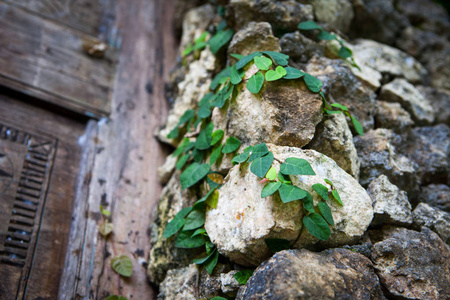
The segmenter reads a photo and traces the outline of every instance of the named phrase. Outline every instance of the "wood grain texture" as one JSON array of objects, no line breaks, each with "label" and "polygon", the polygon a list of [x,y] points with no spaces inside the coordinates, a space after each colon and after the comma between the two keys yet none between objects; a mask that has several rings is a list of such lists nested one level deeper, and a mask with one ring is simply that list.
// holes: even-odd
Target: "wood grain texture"
[{"label": "wood grain texture", "polygon": [[[169,69],[175,61],[176,49],[172,25],[173,8],[172,1],[162,0],[136,0],[131,3],[126,0],[119,0],[117,11],[117,27],[122,37],[122,46],[112,101],[113,110],[109,119],[104,119],[99,122],[91,180],[88,191],[88,201],[85,221],[79,213],[73,222],[84,221],[86,225],[83,248],[73,249],[80,252],[75,265],[78,270],[74,285],[74,291],[60,288],[60,298],[68,299],[71,295],[78,299],[102,299],[111,294],[123,295],[129,299],[151,299],[156,297],[152,288],[147,281],[145,264],[149,253],[149,227],[153,210],[158,201],[161,189],[157,176],[157,167],[163,163],[167,154],[161,147],[153,135],[154,130],[165,121],[168,111],[168,105],[164,97],[164,81]],[[113,271],[110,265],[111,258],[123,254],[129,256],[133,262],[133,275],[129,278],[122,278]],[[98,226],[103,221],[98,217],[100,203],[112,212],[113,234],[107,240],[98,233]],[[66,260],[66,266],[71,263]],[[65,287],[73,286],[67,283]]]},{"label": "wood grain texture", "polygon": [[92,117],[98,117],[106,115],[110,112],[110,102],[115,71],[116,59],[116,54],[114,50],[107,50],[104,58],[96,58],[88,55],[85,49],[102,43],[100,40],[64,26],[47,20],[41,17],[6,3],[0,1],[0,65],[0,84],[1,84],[52,103]]}]

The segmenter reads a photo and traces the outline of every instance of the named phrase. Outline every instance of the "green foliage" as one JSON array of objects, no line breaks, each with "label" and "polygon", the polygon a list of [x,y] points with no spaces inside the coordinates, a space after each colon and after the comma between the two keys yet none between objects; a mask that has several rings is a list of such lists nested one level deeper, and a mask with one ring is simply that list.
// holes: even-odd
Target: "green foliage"
[{"label": "green foliage", "polygon": [[185,220],[185,224],[183,228],[184,232],[185,231],[196,229],[204,225],[205,221],[205,212],[200,210],[192,210],[187,216]]},{"label": "green foliage", "polygon": [[264,198],[273,194],[281,187],[282,183],[280,182],[271,182],[264,186],[264,187],[261,192],[261,198]]},{"label": "green foliage", "polygon": [[237,138],[233,137],[228,137],[230,138],[227,138],[225,145],[223,148],[222,153],[226,153],[225,154],[234,152],[235,151],[240,147],[241,143]]},{"label": "green foliage", "polygon": [[208,164],[204,164],[194,163],[189,166],[183,172],[180,176],[180,178],[182,189],[185,189],[191,187],[205,177],[208,173],[210,169],[210,165]]},{"label": "green foliage", "polygon": [[331,211],[327,203],[323,201],[318,202],[318,206],[319,210],[323,217],[330,225],[334,226],[334,222]]},{"label": "green foliage", "polygon": [[132,271],[133,267],[131,259],[128,256],[124,255],[120,255],[122,256],[115,257],[111,259],[111,265],[114,271],[120,275],[125,277],[129,277],[132,275]]},{"label": "green foliage", "polygon": [[192,207],[188,207],[179,211],[175,217],[168,223],[163,233],[163,237],[165,238],[169,238],[170,237],[176,233],[182,228],[185,223],[185,219],[184,218],[192,211]]},{"label": "green foliage", "polygon": [[251,276],[253,275],[254,271],[255,270],[245,269],[247,270],[242,270],[238,272],[234,275],[234,277],[239,284],[244,285],[245,285]]},{"label": "green foliage", "polygon": [[310,214],[303,217],[303,223],[304,225],[312,235],[322,240],[327,240],[329,237],[331,233],[330,229],[323,217],[316,213],[310,213]]},{"label": "green foliage", "polygon": [[270,70],[266,72],[265,77],[266,81],[274,81],[280,79],[287,74],[287,72],[283,67],[279,66],[277,66],[275,72],[274,70]]},{"label": "green foliage", "polygon": [[213,54],[215,54],[225,45],[230,41],[234,33],[233,30],[229,29],[227,30],[222,30],[217,32],[208,42],[210,49]]},{"label": "green foliage", "polygon": [[201,235],[192,236],[194,232],[195,231],[181,231],[178,235],[176,240],[175,242],[175,246],[179,248],[195,248],[203,246],[205,243],[205,241]]},{"label": "green foliage", "polygon": [[322,82],[318,79],[311,75],[307,73],[306,72],[303,78],[309,90],[315,93],[321,92],[320,91],[322,87]]},{"label": "green foliage", "polygon": [[328,194],[328,188],[325,186],[319,183],[315,184],[312,187],[319,195],[322,199],[327,200],[329,199]]},{"label": "green foliage", "polygon": [[263,85],[264,81],[264,76],[261,72],[257,72],[257,73],[251,76],[247,83],[247,88],[250,92],[254,94],[258,93],[261,89]]},{"label": "green foliage", "polygon": [[273,161],[274,158],[272,153],[270,152],[265,155],[266,156],[256,158],[252,163],[250,167],[250,171],[257,176],[263,178],[269,170],[271,168]]},{"label": "green foliage", "polygon": [[281,164],[280,168],[280,172],[284,174],[285,175],[315,175],[315,173],[312,168],[308,161],[304,159],[294,158],[287,158],[284,163]]},{"label": "green foliage", "polygon": [[269,70],[269,69],[272,65],[272,60],[263,56],[257,56],[254,58],[254,62],[256,66],[257,66],[259,70],[263,70],[265,71]]},{"label": "green foliage", "polygon": [[265,243],[271,252],[275,253],[283,250],[287,250],[290,249],[290,241],[285,239],[271,238],[269,239],[265,239]]},{"label": "green foliage", "polygon": [[271,181],[274,181],[277,177],[277,170],[273,167],[271,167],[267,173],[265,177],[266,178]]},{"label": "green foliage", "polygon": [[235,65],[233,65],[230,69],[230,82],[234,85],[239,84],[242,80],[241,76],[240,75],[237,70]]},{"label": "green foliage", "polygon": [[284,77],[284,79],[298,79],[304,76],[306,73],[299,70],[295,68],[291,67],[286,67],[285,70],[286,70],[286,74]]},{"label": "green foliage", "polygon": [[195,147],[200,150],[205,150],[209,148],[211,146],[213,129],[214,129],[214,125],[211,123],[209,123],[200,133],[195,143]]},{"label": "green foliage", "polygon": [[107,297],[103,300],[129,300],[126,297],[114,295],[111,295]]},{"label": "green foliage", "polygon": [[280,197],[283,203],[286,203],[302,199],[306,197],[308,192],[298,187],[291,184],[288,184],[282,183],[279,189],[279,191]]}]

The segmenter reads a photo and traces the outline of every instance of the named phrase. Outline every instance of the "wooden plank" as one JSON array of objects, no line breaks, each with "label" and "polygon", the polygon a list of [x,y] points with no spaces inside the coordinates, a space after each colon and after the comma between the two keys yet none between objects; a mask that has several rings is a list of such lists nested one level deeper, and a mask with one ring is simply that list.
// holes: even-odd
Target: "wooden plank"
[{"label": "wooden plank", "polygon": [[[163,163],[167,154],[153,135],[154,130],[165,121],[168,111],[168,104],[164,97],[164,80],[175,60],[176,50],[172,26],[173,2],[165,0],[136,0],[131,3],[126,0],[119,0],[117,26],[122,35],[123,40],[112,104],[113,110],[109,120],[100,121],[91,180],[88,191],[89,199],[85,233],[85,242],[80,254],[79,269],[74,291],[67,291],[73,285],[67,284],[60,288],[60,299],[77,298],[102,299],[111,294],[119,294],[131,299],[151,299],[157,297],[147,280],[145,264],[149,251],[149,227],[153,210],[158,201],[161,189],[157,176],[157,167]],[[122,254],[128,255],[133,261],[133,273],[130,279],[119,278],[110,265],[110,258]],[[107,240],[100,235],[97,228],[101,221],[99,210],[100,203],[112,212],[112,221],[114,228],[112,236]],[[79,213],[73,224],[80,220],[84,221]],[[63,277],[70,276],[71,269],[67,269]],[[66,266],[76,264],[66,261]]]},{"label": "wooden plank", "polygon": [[94,38],[50,21],[5,3],[0,2],[0,66],[0,84],[4,85],[48,102],[88,116],[97,117],[107,115],[110,111],[110,102],[116,63],[116,54],[114,50],[107,50],[104,58],[97,58],[88,55],[84,48],[102,44],[100,40]]}]

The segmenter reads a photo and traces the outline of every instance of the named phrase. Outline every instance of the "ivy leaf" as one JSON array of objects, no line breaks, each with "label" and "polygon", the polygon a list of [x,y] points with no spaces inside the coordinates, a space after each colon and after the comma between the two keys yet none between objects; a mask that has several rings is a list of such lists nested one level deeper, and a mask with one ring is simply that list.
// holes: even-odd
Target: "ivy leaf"
[{"label": "ivy leaf", "polygon": [[213,54],[215,54],[226,44],[230,41],[234,33],[233,30],[229,29],[230,30],[221,31],[217,32],[208,42],[210,49]]},{"label": "ivy leaf", "polygon": [[128,256],[124,255],[120,255],[122,256],[115,257],[111,259],[111,265],[114,271],[120,275],[126,277],[130,277],[132,274],[132,269],[133,267],[131,259]]},{"label": "ivy leaf", "polygon": [[113,230],[113,224],[105,220],[105,222],[100,225],[98,229],[101,234],[106,238]]},{"label": "ivy leaf", "polygon": [[203,119],[207,118],[211,115],[211,111],[209,103],[208,105],[203,106],[199,107],[198,112],[197,110],[197,114],[199,118],[199,119]]},{"label": "ivy leaf", "polygon": [[319,239],[323,240],[327,240],[329,237],[331,233],[329,226],[323,218],[323,217],[316,213],[310,213],[310,214],[303,217],[303,223],[304,225],[312,235]]},{"label": "ivy leaf", "polygon": [[288,63],[289,56],[282,53],[271,51],[264,51],[263,53],[271,57],[278,65],[282,66],[286,66]]},{"label": "ivy leaf", "polygon": [[222,153],[226,153],[225,154],[234,152],[235,151],[240,147],[241,143],[237,138],[233,137],[228,137],[222,150]]},{"label": "ivy leaf", "polygon": [[188,160],[190,156],[189,154],[185,154],[181,156],[178,160],[175,167],[176,167],[176,170],[180,170],[185,165]]},{"label": "ivy leaf", "polygon": [[193,46],[192,50],[197,50],[204,49],[207,45],[207,43],[205,42],[197,42],[199,43],[195,43],[194,48]]},{"label": "ivy leaf", "polygon": [[192,237],[199,235],[201,235],[206,236],[207,234],[205,229],[203,228],[198,228],[192,235]]},{"label": "ivy leaf", "polygon": [[287,79],[297,79],[302,77],[306,74],[305,73],[295,68],[291,67],[285,67],[286,73],[286,75],[282,78]]},{"label": "ivy leaf", "polygon": [[292,182],[289,179],[291,178],[285,178],[287,177],[280,172],[278,172],[278,177],[279,181],[286,184],[290,184]]},{"label": "ivy leaf", "polygon": [[187,47],[183,50],[182,55],[184,57],[188,55],[193,51],[193,47],[191,43],[189,43],[185,46]]},{"label": "ivy leaf", "polygon": [[237,164],[245,162],[249,157],[250,155],[250,153],[253,147],[250,146],[245,149],[243,153],[240,154],[235,156],[232,160],[231,162],[234,164]]},{"label": "ivy leaf", "polygon": [[201,235],[197,235],[193,237],[191,235],[194,233],[191,231],[181,231],[178,235],[178,236],[175,242],[175,246],[179,248],[196,248],[204,245],[205,241]]},{"label": "ivy leaf", "polygon": [[202,258],[197,259],[193,259],[193,263],[201,265],[200,264],[206,263],[205,262],[217,251],[214,251],[212,252],[208,255]]},{"label": "ivy leaf", "polygon": [[185,224],[183,228],[183,231],[191,230],[196,229],[204,225],[205,221],[205,212],[203,211],[197,210],[193,210],[187,215]]},{"label": "ivy leaf", "polygon": [[248,81],[246,86],[249,91],[254,94],[258,93],[261,89],[263,85],[264,81],[264,77],[262,73],[258,71],[256,74],[252,75]]},{"label": "ivy leaf", "polygon": [[171,130],[167,136],[168,139],[173,139],[177,138],[179,134],[178,125],[176,127]]},{"label": "ivy leaf", "polygon": [[210,89],[214,91],[221,83],[224,80],[230,76],[230,69],[231,68],[227,67],[217,74],[212,81],[210,87]]},{"label": "ivy leaf", "polygon": [[203,160],[205,153],[206,152],[201,150],[195,149],[194,149],[192,153],[193,159],[194,157],[194,162],[199,163]]},{"label": "ivy leaf", "polygon": [[234,275],[234,277],[239,284],[244,285],[246,284],[249,279],[253,274],[254,270],[250,270],[249,269],[245,270],[242,270],[238,272]]},{"label": "ivy leaf", "polygon": [[214,131],[212,135],[211,146],[215,145],[217,142],[221,140],[224,135],[224,131],[220,129],[219,129],[215,131]]},{"label": "ivy leaf", "polygon": [[237,54],[229,54],[230,56],[238,60],[242,59],[244,56],[245,55]]},{"label": "ivy leaf", "polygon": [[222,153],[222,151],[223,145],[220,144],[216,147],[215,147],[210,156],[210,160],[209,164],[212,166],[218,160]]},{"label": "ivy leaf", "polygon": [[210,275],[211,275],[214,269],[217,264],[219,255],[219,252],[216,250],[215,250],[212,255],[204,264],[205,268]]},{"label": "ivy leaf", "polygon": [[165,229],[163,233],[163,237],[167,239],[176,233],[182,228],[185,223],[185,217],[191,212],[192,208],[193,207],[186,207],[178,212],[172,220],[167,224]]},{"label": "ivy leaf", "polygon": [[230,69],[230,82],[235,85],[240,83],[242,80],[242,79],[238,73],[236,69],[236,65],[233,65]]},{"label": "ivy leaf", "polygon": [[354,127],[357,133],[361,136],[363,136],[364,132],[363,133],[363,128],[361,124],[356,118],[352,116],[351,119]]},{"label": "ivy leaf", "polygon": [[209,196],[210,196],[219,185],[216,186],[211,188],[211,190],[203,197],[194,203],[193,209],[199,210],[203,208],[204,206],[204,204]]},{"label": "ivy leaf", "polygon": [[308,211],[312,213],[315,212],[314,207],[314,203],[312,195],[308,192],[306,197],[302,199],[304,208]]},{"label": "ivy leaf", "polygon": [[327,203],[323,201],[318,202],[318,206],[319,210],[324,218],[330,225],[334,226],[334,222],[331,211]]},{"label": "ivy leaf", "polygon": [[263,71],[269,70],[272,64],[272,60],[268,58],[262,56],[258,56],[254,58],[255,65],[257,66],[259,70],[265,70]]},{"label": "ivy leaf", "polygon": [[264,178],[266,174],[272,165],[273,161],[274,158],[272,153],[270,151],[266,156],[257,158],[253,161],[250,167],[250,171],[254,174],[259,177]]},{"label": "ivy leaf", "polygon": [[275,168],[273,167],[271,167],[267,173],[265,177],[266,178],[270,180],[270,181],[274,181],[277,177],[277,172]]},{"label": "ivy leaf", "polygon": [[334,103],[330,105],[334,107],[335,107],[343,111],[348,111],[348,108],[345,106],[338,103]]},{"label": "ivy leaf", "polygon": [[214,297],[210,299],[213,300],[228,300],[228,299],[223,297],[217,296]]},{"label": "ivy leaf", "polygon": [[280,182],[271,182],[264,186],[264,187],[261,192],[261,198],[264,198],[271,195],[277,191],[280,187],[283,184]]},{"label": "ivy leaf", "polygon": [[266,80],[269,81],[274,81],[280,79],[287,74],[286,70],[283,68],[284,67],[278,66],[275,71],[271,70],[267,71],[265,75]]},{"label": "ivy leaf", "polygon": [[342,59],[348,58],[352,56],[352,50],[344,46],[343,46],[339,49],[338,53],[339,57],[344,58]]},{"label": "ivy leaf", "polygon": [[322,86],[322,82],[318,79],[315,77],[307,73],[306,72],[303,78],[309,90],[315,93],[319,93]]},{"label": "ivy leaf", "polygon": [[337,190],[332,190],[332,194],[333,198],[337,201],[339,205],[343,206],[343,202],[342,202],[339,194]]},{"label": "ivy leaf", "polygon": [[333,187],[333,184],[331,180],[325,178],[324,181],[328,184]]},{"label": "ivy leaf", "polygon": [[210,148],[212,140],[212,135],[214,127],[213,123],[209,123],[200,133],[196,140],[195,145],[196,148],[200,150],[205,150],[209,148]]},{"label": "ivy leaf", "polygon": [[195,115],[195,111],[193,110],[186,110],[182,116],[181,116],[179,121],[179,125],[182,125],[187,122],[191,120]]},{"label": "ivy leaf", "polygon": [[221,89],[217,95],[217,97],[212,101],[211,105],[220,108],[222,108],[228,99],[231,95],[234,89],[234,86],[229,83]]},{"label": "ivy leaf", "polygon": [[208,36],[208,32],[204,32],[196,39],[194,40],[195,44],[202,42],[204,42],[207,36]]},{"label": "ivy leaf", "polygon": [[262,53],[258,51],[259,52],[254,52],[246,56],[243,56],[235,65],[237,70],[241,69],[242,68],[246,65],[251,61],[255,58],[254,57],[261,55]]},{"label": "ivy leaf", "polygon": [[271,251],[274,253],[284,250],[286,250],[290,249],[290,241],[285,239],[271,238],[267,239],[265,239],[265,242],[270,251]]},{"label": "ivy leaf", "polygon": [[277,66],[275,70],[275,71],[283,77],[284,76],[288,73],[287,72],[285,68],[281,66]]},{"label": "ivy leaf", "polygon": [[288,184],[282,183],[278,191],[279,191],[280,197],[283,203],[287,203],[293,201],[299,200],[304,198],[307,197],[307,192],[304,190],[299,188],[299,187]]},{"label": "ivy leaf", "polygon": [[182,189],[184,189],[188,188],[192,186],[205,177],[208,173],[210,169],[210,165],[206,163],[205,164],[193,163],[184,170],[180,176],[180,178]]},{"label": "ivy leaf", "polygon": [[206,204],[210,207],[214,209],[218,207],[217,206],[219,198],[219,191],[215,189],[207,198],[206,200]]},{"label": "ivy leaf", "polygon": [[269,151],[266,144],[265,143],[261,143],[254,146],[253,147],[252,152],[249,159],[249,162],[251,162],[255,159],[263,156],[270,152]]},{"label": "ivy leaf", "polygon": [[324,30],[322,30],[319,34],[317,38],[321,40],[334,40],[336,39],[336,35],[332,34],[331,34],[328,32]]},{"label": "ivy leaf", "polygon": [[312,187],[319,195],[321,198],[325,200],[329,200],[328,193],[328,188],[325,186],[319,183],[315,184]]},{"label": "ivy leaf", "polygon": [[281,173],[285,175],[316,175],[311,166],[309,162],[304,159],[303,159],[292,157],[286,159],[284,163],[281,164],[280,169]]},{"label": "ivy leaf", "polygon": [[103,300],[129,300],[126,297],[114,295],[111,295],[107,297]]},{"label": "ivy leaf", "polygon": [[298,29],[303,30],[310,30],[317,29],[321,29],[323,28],[316,23],[317,22],[311,21],[306,21],[298,24]]},{"label": "ivy leaf", "polygon": [[191,141],[187,138],[186,137],[172,154],[173,157],[175,157],[179,155],[183,152],[190,142]]}]

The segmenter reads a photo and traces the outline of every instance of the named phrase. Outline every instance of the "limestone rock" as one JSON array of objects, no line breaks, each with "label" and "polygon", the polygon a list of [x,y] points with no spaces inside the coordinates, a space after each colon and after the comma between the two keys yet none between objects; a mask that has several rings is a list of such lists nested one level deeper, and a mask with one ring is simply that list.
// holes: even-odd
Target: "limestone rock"
[{"label": "limestone rock", "polygon": [[[245,145],[254,145],[264,142],[270,142],[282,145],[301,147],[305,145],[313,138],[316,125],[322,120],[322,101],[319,95],[311,93],[303,82],[298,80],[266,82],[259,94],[253,94],[246,89],[246,80],[235,87],[236,93],[222,109],[217,108],[213,109],[212,118],[215,128],[224,130],[227,136],[237,137]],[[244,79],[247,79],[253,74],[257,72],[256,66],[252,65],[247,71]]]},{"label": "limestone rock", "polygon": [[327,98],[331,102],[336,102],[347,106],[352,114],[360,121],[364,129],[368,130],[372,128],[374,123],[373,116],[375,112],[375,94],[369,89],[361,84],[357,78],[353,74],[345,62],[340,59],[332,60],[324,57],[318,58],[314,57],[306,67],[306,72],[320,79],[323,83],[323,91]]},{"label": "limestone rock", "polygon": [[[361,81],[364,85],[373,91],[377,91],[380,86],[381,86],[382,74],[373,68],[365,64],[359,64],[359,70],[356,66],[351,66],[352,73],[354,74],[357,79]],[[352,46],[348,48],[352,49]]]},{"label": "limestone rock", "polygon": [[363,137],[355,137],[354,141],[360,161],[360,182],[364,187],[381,175],[385,174],[393,184],[409,193],[416,189],[417,183],[417,179],[415,174],[416,170],[416,165],[405,156],[396,152],[396,145],[401,143],[401,138],[390,130],[380,128],[375,130],[371,130],[365,133]]},{"label": "limestone rock", "polygon": [[402,107],[408,111],[415,122],[420,125],[428,125],[433,123],[434,119],[434,112],[433,108],[430,103],[414,86],[403,79],[395,79],[395,80],[383,86],[381,90],[380,97],[381,99],[393,102],[399,102],[402,106]]},{"label": "limestone rock", "polygon": [[387,224],[400,225],[406,226],[412,224],[411,205],[408,200],[406,192],[400,190],[394,185],[393,185],[385,175],[381,175],[369,184],[367,191],[373,202],[374,214],[374,218],[371,225],[375,226]]},{"label": "limestone rock", "polygon": [[441,238],[446,244],[450,245],[450,213],[434,208],[429,205],[425,203],[420,203],[413,212],[414,225],[420,227],[426,226],[438,234]]},{"label": "limestone rock", "polygon": [[180,50],[183,51],[189,43],[191,43],[208,29],[208,26],[214,21],[216,9],[211,4],[207,4],[202,6],[188,10],[185,14],[182,25],[182,34],[180,44]]},{"label": "limestone rock", "polygon": [[198,290],[199,272],[197,267],[194,263],[184,268],[169,270],[165,279],[160,285],[160,292],[157,297],[158,300],[174,300],[179,299],[194,300],[198,299],[197,295],[198,293],[197,288]]},{"label": "limestone rock", "polygon": [[157,173],[158,173],[158,177],[159,179],[162,184],[166,184],[168,182],[172,175],[175,170],[176,163],[178,158],[171,155],[167,156],[164,164],[158,168]]},{"label": "limestone rock", "polygon": [[407,111],[403,109],[399,103],[382,101],[377,100],[376,103],[377,111],[375,117],[375,124],[377,128],[385,128],[390,129],[398,133],[402,133],[409,130],[414,123],[411,119],[410,115]]},{"label": "limestone rock", "polygon": [[324,119],[316,128],[316,133],[313,140],[308,144],[308,148],[315,150],[326,155],[334,160],[338,165],[340,167],[358,180],[359,178],[359,159],[353,141],[353,137],[344,115],[342,114],[334,114],[326,117]]},{"label": "limestone rock", "polygon": [[348,31],[352,20],[354,16],[352,2],[348,0],[318,0],[316,1],[310,1],[314,8],[314,13],[316,17],[317,21],[328,24],[330,26],[335,28],[344,33]]},{"label": "limestone rock", "polygon": [[294,31],[296,32],[286,33],[280,40],[281,52],[285,54],[290,56],[290,60],[300,63],[306,63],[314,56],[324,56],[325,47],[320,43],[318,43],[308,38],[302,34],[298,31]]},{"label": "limestone rock", "polygon": [[252,21],[266,21],[270,23],[275,27],[290,31],[293,31],[297,29],[297,25],[301,22],[314,19],[313,8],[311,5],[303,4],[293,0],[278,1],[268,0],[230,0],[228,7],[228,15],[233,19],[236,29],[240,29],[246,24]]},{"label": "limestone rock", "polygon": [[[426,69],[414,58],[395,48],[369,40],[359,39],[352,48],[354,57],[356,62],[361,68],[365,65],[383,74],[393,77],[402,77],[411,82],[420,82],[427,73]],[[375,30],[379,30],[376,27]]]},{"label": "limestone rock", "polygon": [[450,127],[450,91],[442,89],[437,89],[432,87],[418,86],[417,88],[420,93],[424,96],[431,105],[435,113],[435,123],[445,123]]},{"label": "limestone rock", "polygon": [[331,249],[318,253],[311,252],[304,250],[287,250],[276,253],[272,258],[260,265],[244,287],[240,289],[236,299],[341,299],[384,299],[378,278],[374,272],[372,264],[369,259],[360,254],[344,249]]},{"label": "limestone rock", "polygon": [[392,298],[407,299],[446,299],[450,298],[450,248],[446,246],[436,234],[424,226],[421,232],[414,231],[402,228],[385,228],[381,233],[381,238],[379,242],[375,243],[372,249],[372,260],[381,282]]},{"label": "limestone rock", "polygon": [[235,297],[238,291],[241,286],[238,281],[234,278],[234,276],[238,271],[234,270],[227,273],[221,273],[220,276],[221,288],[222,292],[230,296]]},{"label": "limestone rock", "polygon": [[429,204],[429,205],[439,209],[450,213],[450,187],[444,184],[430,184],[430,185],[422,187],[418,200],[425,203]]}]

